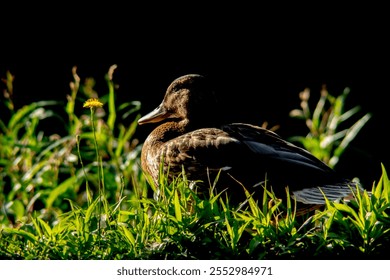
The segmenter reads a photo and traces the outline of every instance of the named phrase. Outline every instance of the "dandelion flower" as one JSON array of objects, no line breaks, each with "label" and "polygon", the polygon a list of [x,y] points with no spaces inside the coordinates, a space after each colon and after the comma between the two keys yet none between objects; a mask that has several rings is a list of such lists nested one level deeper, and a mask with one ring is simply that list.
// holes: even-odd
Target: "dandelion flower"
[{"label": "dandelion flower", "polygon": [[100,99],[95,98],[91,98],[89,99],[84,103],[83,107],[86,108],[93,108],[102,107],[103,105],[103,103],[98,100]]}]

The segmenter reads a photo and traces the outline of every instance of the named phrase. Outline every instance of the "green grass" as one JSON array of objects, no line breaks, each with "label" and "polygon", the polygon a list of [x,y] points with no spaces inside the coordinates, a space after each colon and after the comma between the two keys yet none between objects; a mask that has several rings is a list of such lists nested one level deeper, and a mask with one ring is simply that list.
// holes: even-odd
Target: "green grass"
[{"label": "green grass", "polygon": [[[153,199],[152,194],[156,187],[147,183],[147,179],[140,169],[139,158],[141,144],[134,138],[140,105],[137,101],[116,105],[116,86],[114,82],[115,65],[109,69],[105,79],[107,83],[107,93],[98,96],[94,89],[95,79],[88,78],[81,79],[77,74],[77,68],[72,69],[73,79],[66,101],[40,101],[16,109],[12,101],[13,91],[11,73],[6,73],[5,84],[5,96],[2,103],[0,125],[0,259],[81,259],[85,260],[146,259],[331,259],[355,258],[359,259],[386,258],[390,245],[390,182],[384,165],[381,178],[374,178],[370,193],[358,194],[355,201],[338,203],[328,202],[322,210],[297,217],[294,200],[281,201],[265,188],[263,201],[255,201],[247,191],[247,201],[239,207],[232,207],[225,193],[215,193],[211,187],[209,196],[201,196],[189,184],[184,173],[169,184],[164,173],[160,175],[160,185],[158,195]],[[336,128],[328,129],[335,121],[320,122],[320,109],[316,109],[316,117],[306,114],[306,124],[308,119],[317,124],[318,133],[303,137],[308,147],[317,147],[319,140],[331,136],[332,149],[325,149],[329,159],[341,156],[340,149],[344,149],[368,119],[368,115],[357,121],[357,125],[339,134]],[[333,97],[327,93],[328,100],[340,100],[335,103],[331,103],[327,111],[338,117],[338,123],[352,116],[355,110],[345,115],[342,108],[346,97]],[[103,104],[102,108],[82,108],[86,100],[98,97]],[[48,135],[44,125],[48,121],[56,122],[61,131]],[[338,160],[329,160],[335,164]]]}]

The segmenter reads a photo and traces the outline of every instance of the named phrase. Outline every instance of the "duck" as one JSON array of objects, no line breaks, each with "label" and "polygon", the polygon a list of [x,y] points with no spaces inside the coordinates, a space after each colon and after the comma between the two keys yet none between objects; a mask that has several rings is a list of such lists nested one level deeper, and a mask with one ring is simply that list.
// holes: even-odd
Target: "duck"
[{"label": "duck", "polygon": [[199,74],[186,74],[175,79],[168,87],[161,103],[155,109],[138,119],[138,125],[155,125],[142,145],[141,156],[141,168],[155,186],[159,186],[159,178],[161,169],[170,182],[184,172],[187,179],[206,193],[213,185],[219,191],[224,191],[232,201],[244,201],[247,197],[244,190],[248,190],[254,198],[262,199],[265,187],[272,191],[278,198],[285,199],[288,192],[299,204],[314,205],[324,205],[326,200],[337,201],[353,197],[355,189],[362,189],[360,185],[352,180],[346,179],[322,161],[306,150],[283,139],[275,132],[260,126],[248,123],[239,122],[223,123],[218,108],[219,104],[211,82],[206,76]]}]

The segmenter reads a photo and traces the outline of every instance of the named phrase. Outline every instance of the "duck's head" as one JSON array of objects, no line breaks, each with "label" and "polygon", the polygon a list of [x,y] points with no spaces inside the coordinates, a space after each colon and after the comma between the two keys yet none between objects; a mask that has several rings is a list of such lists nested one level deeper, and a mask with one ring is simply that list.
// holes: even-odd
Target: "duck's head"
[{"label": "duck's head", "polygon": [[179,122],[184,120],[193,126],[204,125],[213,122],[217,119],[216,112],[218,108],[215,96],[211,85],[206,77],[198,74],[189,74],[180,77],[174,80],[167,89],[162,103],[155,109],[138,120],[138,124],[155,123],[169,121]]}]

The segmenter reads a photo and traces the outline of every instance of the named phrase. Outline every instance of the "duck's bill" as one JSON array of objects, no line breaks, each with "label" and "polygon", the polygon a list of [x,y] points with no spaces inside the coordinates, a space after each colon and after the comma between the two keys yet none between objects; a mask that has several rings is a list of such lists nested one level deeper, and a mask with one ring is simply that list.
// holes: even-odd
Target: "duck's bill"
[{"label": "duck's bill", "polygon": [[140,125],[148,123],[154,123],[162,121],[169,117],[169,114],[162,105],[161,103],[158,107],[149,113],[142,117],[138,120],[138,124]]}]

